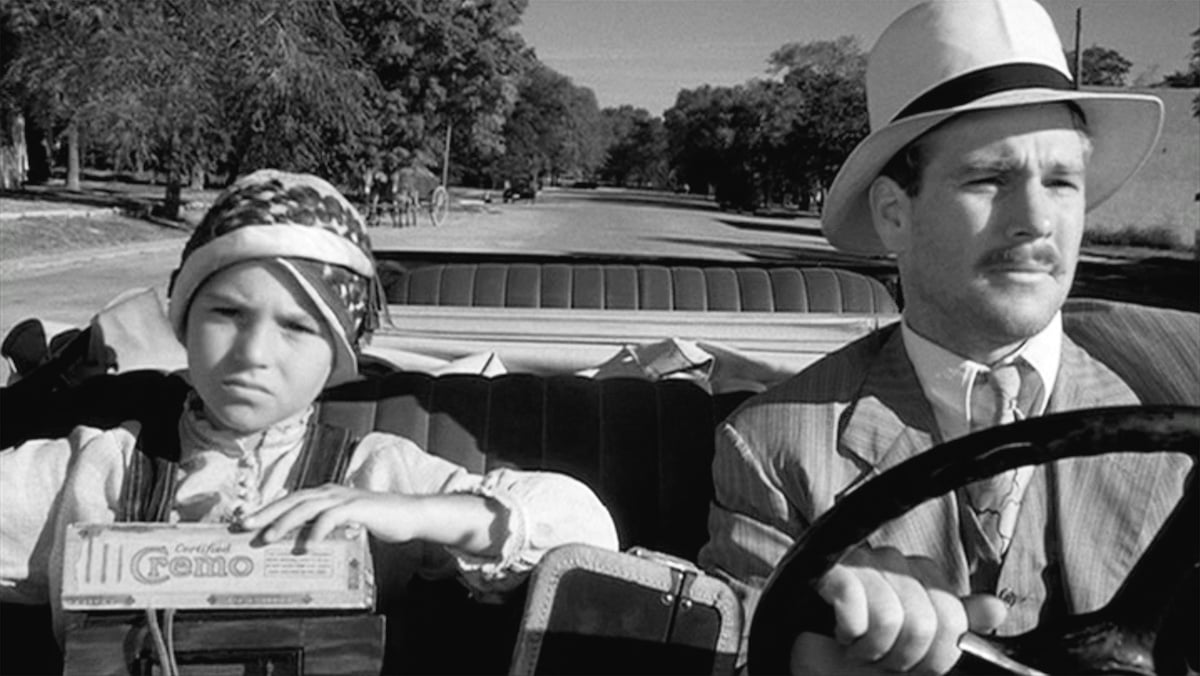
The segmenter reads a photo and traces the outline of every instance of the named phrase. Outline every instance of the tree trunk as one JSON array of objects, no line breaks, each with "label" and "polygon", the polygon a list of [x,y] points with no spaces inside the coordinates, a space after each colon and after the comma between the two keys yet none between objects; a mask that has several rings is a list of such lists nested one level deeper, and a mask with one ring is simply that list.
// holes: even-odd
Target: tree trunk
[{"label": "tree trunk", "polygon": [[46,148],[44,131],[34,123],[28,123],[25,129],[29,166],[27,178],[27,184],[43,184],[49,179],[51,172],[50,156]]},{"label": "tree trunk", "polygon": [[5,169],[3,180],[6,188],[20,189],[27,180],[29,172],[29,158],[26,142],[26,126],[24,116],[18,111],[13,111],[8,115],[7,136],[5,144],[11,147],[9,158],[12,164]]},{"label": "tree trunk", "polygon": [[78,126],[75,122],[71,122],[67,129],[68,161],[66,181],[66,190],[76,192],[80,191],[81,187],[81,179],[80,152],[79,143],[80,143]]},{"label": "tree trunk", "polygon": [[167,169],[166,189],[162,211],[160,215],[164,218],[171,220],[179,220],[179,215],[182,201],[181,198],[182,180],[179,171],[173,167]]}]

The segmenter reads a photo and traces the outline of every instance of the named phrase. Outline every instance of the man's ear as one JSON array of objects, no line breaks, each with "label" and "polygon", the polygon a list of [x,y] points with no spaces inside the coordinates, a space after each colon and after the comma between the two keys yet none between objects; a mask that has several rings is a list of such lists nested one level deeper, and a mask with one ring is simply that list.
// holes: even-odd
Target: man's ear
[{"label": "man's ear", "polygon": [[872,221],[877,234],[887,250],[891,253],[896,254],[907,250],[911,236],[911,199],[900,185],[894,180],[885,176],[879,176],[871,184],[868,195]]}]

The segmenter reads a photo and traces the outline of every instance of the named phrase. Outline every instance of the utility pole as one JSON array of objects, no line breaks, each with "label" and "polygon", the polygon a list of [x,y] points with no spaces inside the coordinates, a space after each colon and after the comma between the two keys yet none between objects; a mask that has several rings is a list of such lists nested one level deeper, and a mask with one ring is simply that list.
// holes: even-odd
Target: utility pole
[{"label": "utility pole", "polygon": [[1082,8],[1077,6],[1075,17],[1074,54],[1074,87],[1077,91],[1081,88],[1082,76],[1082,61],[1081,38]]},{"label": "utility pole", "polygon": [[444,147],[442,171],[442,186],[447,186],[448,182],[448,177],[451,137],[453,124],[448,118]]}]

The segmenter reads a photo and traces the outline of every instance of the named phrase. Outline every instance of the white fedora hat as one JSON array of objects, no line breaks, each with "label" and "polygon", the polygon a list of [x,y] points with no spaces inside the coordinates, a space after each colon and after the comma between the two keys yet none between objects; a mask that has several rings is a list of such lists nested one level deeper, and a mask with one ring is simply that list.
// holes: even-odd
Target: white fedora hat
[{"label": "white fedora hat", "polygon": [[1156,142],[1162,123],[1162,102],[1148,95],[1075,91],[1061,45],[1049,14],[1034,0],[934,0],[916,6],[899,17],[884,31],[869,56],[866,84],[871,133],[850,153],[832,184],[822,217],[822,227],[831,244],[847,252],[875,255],[887,254],[873,227],[866,191],[888,161],[909,143],[951,116],[970,111],[1068,101],[1076,102],[1084,112],[1094,148],[1087,170],[1086,197],[1089,210],[1116,192],[1145,161]]}]

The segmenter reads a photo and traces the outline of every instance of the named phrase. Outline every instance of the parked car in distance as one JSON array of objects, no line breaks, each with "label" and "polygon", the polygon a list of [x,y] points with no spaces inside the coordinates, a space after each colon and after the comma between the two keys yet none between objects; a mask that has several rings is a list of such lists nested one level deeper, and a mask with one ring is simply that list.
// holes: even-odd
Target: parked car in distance
[{"label": "parked car in distance", "polygon": [[536,201],[537,191],[537,185],[531,181],[524,180],[514,182],[506,181],[503,193],[503,201],[506,203],[522,199],[529,199],[531,202]]}]

